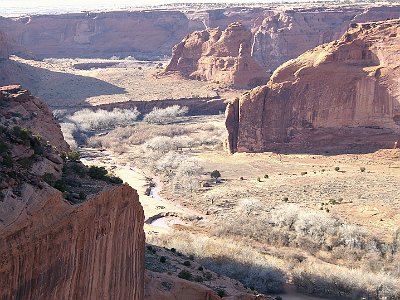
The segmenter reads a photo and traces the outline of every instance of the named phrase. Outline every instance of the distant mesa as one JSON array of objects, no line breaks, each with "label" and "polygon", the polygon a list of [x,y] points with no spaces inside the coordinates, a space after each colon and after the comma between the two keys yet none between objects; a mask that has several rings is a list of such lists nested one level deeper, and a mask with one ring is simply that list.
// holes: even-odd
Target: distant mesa
[{"label": "distant mesa", "polygon": [[269,74],[261,68],[251,55],[252,32],[239,22],[231,23],[224,31],[218,28],[207,29],[202,31],[196,31],[187,36],[183,41],[173,47],[171,60],[165,70],[164,75],[175,71],[186,78],[212,81],[227,85],[231,85],[237,88],[250,88],[264,83],[269,79]]},{"label": "distant mesa", "polygon": [[270,150],[297,151],[323,149],[329,150],[338,149],[352,151],[356,149],[393,148],[394,143],[400,135],[400,38],[400,20],[358,24],[354,24],[339,40],[317,47],[282,65],[275,71],[267,84],[247,92],[239,99],[234,100],[228,105],[226,113],[226,124],[229,135],[226,146],[230,152],[256,152]]}]

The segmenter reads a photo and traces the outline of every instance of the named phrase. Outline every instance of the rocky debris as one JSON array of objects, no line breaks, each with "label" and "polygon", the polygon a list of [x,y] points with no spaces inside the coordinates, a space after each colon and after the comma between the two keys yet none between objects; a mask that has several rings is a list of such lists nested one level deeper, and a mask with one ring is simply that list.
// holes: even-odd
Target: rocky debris
[{"label": "rocky debris", "polygon": [[63,58],[88,57],[101,57],[108,58],[115,56],[127,57],[133,55],[137,58],[153,58],[168,55],[172,46],[181,40],[185,35],[194,30],[204,28],[202,23],[191,21],[189,26],[189,20],[182,12],[153,10],[152,11],[114,12],[106,12],[94,13],[90,12],[53,15],[37,15],[14,18],[0,18],[0,27],[7,34],[14,49],[14,53],[32,56],[39,59],[47,57]]},{"label": "rocky debris", "polygon": [[[64,140],[59,126],[48,109],[41,101],[19,86],[0,87],[0,299],[97,299],[108,298],[129,299],[144,299],[144,214],[135,190],[125,185],[120,185],[116,177],[106,176],[106,171],[100,168],[88,169],[79,161],[79,155],[69,151],[69,146]],[[76,189],[86,189],[91,193],[77,193]]]},{"label": "rocky debris", "polygon": [[0,123],[9,126],[13,125],[29,129],[34,134],[41,137],[40,138],[44,141],[57,148],[58,153],[69,151],[69,145],[65,142],[59,125],[54,120],[53,116],[46,104],[45,104],[37,98],[31,95],[29,91],[22,89],[20,85],[12,85],[10,86],[0,87]]},{"label": "rocky debris", "polygon": [[217,299],[246,300],[266,300],[270,298],[244,287],[243,284],[235,280],[211,271],[200,264],[194,256],[187,256],[175,250],[148,245],[145,252],[146,260],[145,299],[153,300],[160,299],[179,299],[183,300],[190,299]]},{"label": "rocky debris", "polygon": [[[234,121],[236,114],[227,111],[227,125],[230,135],[229,144],[232,151],[258,151],[288,149],[299,151],[303,149],[341,148],[349,150],[357,148],[362,149],[385,147],[392,147],[400,132],[400,100],[399,71],[400,20],[360,24],[355,24],[338,40],[318,47],[280,66],[273,74],[267,85],[256,88],[245,94],[239,99],[239,122]],[[231,134],[239,127],[237,139]]]},{"label": "rocky debris", "polygon": [[400,6],[392,6],[362,7],[353,6],[349,7],[321,8],[322,7],[313,8],[304,8],[289,10],[277,11],[272,15],[267,16],[259,27],[253,29],[254,33],[253,56],[257,61],[261,65],[267,70],[274,70],[280,65],[286,61],[294,58],[306,51],[324,43],[327,43],[337,39],[346,31],[350,24],[355,23],[377,21],[399,18],[400,14]]},{"label": "rocky debris", "polygon": [[165,69],[165,73],[176,72],[187,78],[213,81],[228,85],[232,85],[237,88],[247,88],[256,86],[265,83],[269,76],[256,62],[251,55],[251,31],[240,23],[232,23],[223,31],[218,28],[214,28],[201,31],[196,31],[189,35],[181,42],[173,48],[171,61]]}]

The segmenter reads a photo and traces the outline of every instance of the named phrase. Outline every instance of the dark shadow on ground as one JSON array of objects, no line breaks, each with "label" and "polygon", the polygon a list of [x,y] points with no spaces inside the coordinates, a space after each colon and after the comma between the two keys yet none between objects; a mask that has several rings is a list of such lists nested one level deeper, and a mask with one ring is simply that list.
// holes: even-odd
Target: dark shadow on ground
[{"label": "dark shadow on ground", "polygon": [[86,98],[103,95],[126,94],[125,89],[119,87],[95,78],[59,72],[56,72],[15,61],[2,61],[0,64],[0,85],[17,84],[21,84],[24,89],[28,89],[31,93],[44,101],[51,107],[80,106],[91,106],[86,102]]}]

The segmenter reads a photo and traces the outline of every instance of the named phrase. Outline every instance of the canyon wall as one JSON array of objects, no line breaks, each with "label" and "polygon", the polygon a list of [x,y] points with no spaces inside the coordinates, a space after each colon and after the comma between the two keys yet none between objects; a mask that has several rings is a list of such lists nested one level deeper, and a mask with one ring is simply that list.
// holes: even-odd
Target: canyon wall
[{"label": "canyon wall", "polygon": [[223,31],[218,28],[209,29],[201,31],[196,31],[189,35],[181,42],[174,47],[171,60],[165,69],[165,73],[176,72],[187,78],[203,80],[211,80],[223,84],[232,85],[238,88],[250,88],[266,82],[268,76],[264,70],[259,66],[251,56],[251,34],[250,30],[240,23],[232,23]]},{"label": "canyon wall", "polygon": [[[69,149],[62,136],[60,128],[45,105],[18,86],[0,87],[0,264],[0,299],[144,299],[144,214],[135,190],[125,185],[115,185],[83,175],[84,166],[79,162],[62,159],[61,154]],[[63,184],[78,185],[71,180],[85,181],[84,187],[90,191],[86,199],[74,205],[71,197],[67,201],[64,193],[52,187],[56,185],[52,179],[63,179],[57,188],[64,189]],[[75,169],[74,177],[64,178],[66,167]]]},{"label": "canyon wall", "polygon": [[347,29],[350,24],[358,22],[381,21],[400,17],[400,6],[386,6],[365,8],[356,6],[354,7],[314,8],[306,9],[298,9],[278,11],[273,15],[266,17],[258,28],[253,29],[254,33],[254,40],[252,50],[252,54],[259,64],[267,70],[273,71],[280,65],[288,60],[296,57],[304,52],[324,43],[330,42],[339,38]]},{"label": "canyon wall", "polygon": [[303,54],[297,58],[289,61],[278,68],[265,86],[258,87],[246,93],[238,100],[233,101],[227,108],[228,148],[231,152],[240,151],[288,150],[293,151],[342,148],[347,151],[380,147],[392,147],[400,135],[400,64],[400,20],[382,22],[355,24],[338,40],[318,47]]},{"label": "canyon wall", "polygon": [[57,15],[41,15],[16,18],[0,18],[0,27],[8,36],[15,53],[40,59],[47,57],[65,58],[86,57],[103,57],[108,58],[115,55],[123,57],[132,56],[140,58],[152,58],[171,54],[169,50],[187,34],[193,30],[205,28],[201,22],[190,21],[183,13],[174,11],[161,11],[153,10],[151,11],[84,13]]}]

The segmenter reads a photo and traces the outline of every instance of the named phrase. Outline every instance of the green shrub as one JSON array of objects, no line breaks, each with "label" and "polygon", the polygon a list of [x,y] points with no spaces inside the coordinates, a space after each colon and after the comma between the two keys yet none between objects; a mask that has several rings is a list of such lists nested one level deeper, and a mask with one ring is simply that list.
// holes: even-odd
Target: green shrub
[{"label": "green shrub", "polygon": [[66,157],[69,161],[73,161],[74,162],[79,161],[80,157],[80,155],[78,151],[71,151],[67,153],[66,152]]},{"label": "green shrub", "polygon": [[43,182],[44,181],[51,186],[53,186],[55,182],[55,180],[54,175],[49,173],[45,173],[42,177]]},{"label": "green shrub", "polygon": [[221,173],[217,170],[213,170],[215,171],[212,171],[210,175],[211,177],[211,178],[215,179],[216,182],[220,177],[221,179]]},{"label": "green shrub", "polygon": [[183,270],[178,273],[178,277],[186,280],[191,280],[192,276],[192,275],[189,271],[185,270]]},{"label": "green shrub", "polygon": [[160,260],[161,263],[165,263],[166,261],[166,257],[165,256],[161,256],[160,259]]},{"label": "green shrub", "polygon": [[23,128],[16,126],[13,128],[13,132],[14,136],[15,136],[21,140],[26,144],[28,144],[30,140],[30,134],[31,134],[30,130],[26,128]]},{"label": "green shrub", "polygon": [[111,176],[109,177],[108,178],[109,182],[113,184],[122,184],[123,182],[124,181],[120,178],[116,176]]},{"label": "green shrub", "polygon": [[216,291],[218,295],[218,296],[222,298],[226,296],[226,294],[225,290],[218,288],[220,289],[216,289]]},{"label": "green shrub", "polygon": [[203,271],[205,269],[201,266],[199,266],[198,269],[199,271]]},{"label": "green shrub", "polygon": [[5,154],[1,157],[3,158],[2,165],[8,168],[12,168],[13,166],[13,160],[11,156],[12,155],[6,154]]},{"label": "green shrub", "polygon": [[204,280],[202,276],[198,275],[194,278],[195,283],[196,282],[203,282]]},{"label": "green shrub", "polygon": [[66,192],[67,190],[67,186],[64,180],[60,179],[62,180],[59,180],[55,181],[53,187],[62,192]]},{"label": "green shrub", "polygon": [[4,153],[8,151],[8,146],[2,141],[0,141],[0,153]]},{"label": "green shrub", "polygon": [[86,194],[82,191],[80,192],[79,193],[79,197],[81,200],[85,200],[86,198]]},{"label": "green shrub", "polygon": [[185,266],[190,266],[191,265],[190,261],[184,261],[183,264]]},{"label": "green shrub", "polygon": [[88,172],[88,174],[91,178],[96,179],[104,180],[108,172],[107,171],[104,167],[92,166],[90,166]]}]

